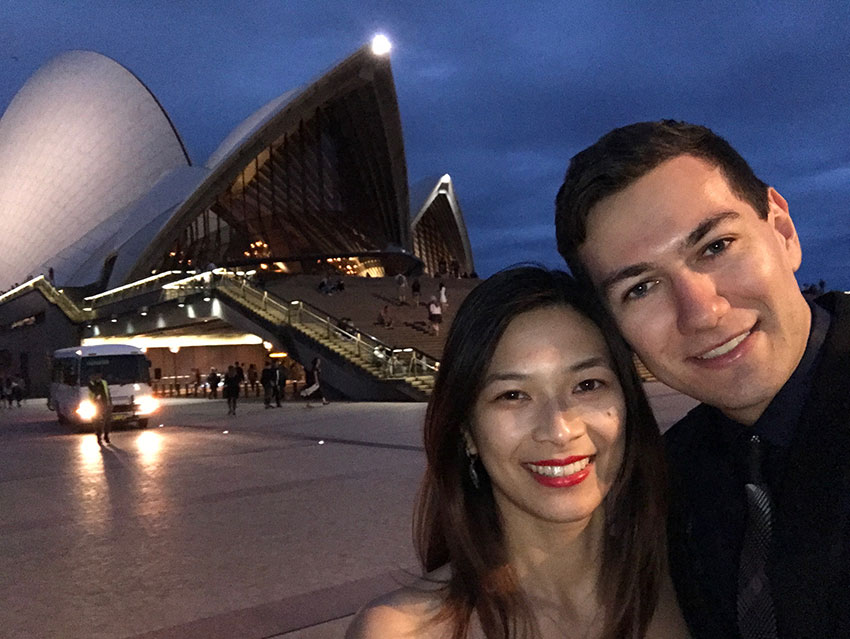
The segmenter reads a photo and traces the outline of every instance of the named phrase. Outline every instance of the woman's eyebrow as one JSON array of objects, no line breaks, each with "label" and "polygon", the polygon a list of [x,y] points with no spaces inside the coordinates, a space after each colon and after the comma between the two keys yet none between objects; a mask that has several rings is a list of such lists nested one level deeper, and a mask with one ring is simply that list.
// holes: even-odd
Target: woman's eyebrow
[{"label": "woman's eyebrow", "polygon": [[[610,365],[607,359],[601,356],[592,356],[571,364],[563,369],[567,372],[576,372],[600,366],[610,369]],[[516,371],[499,371],[487,375],[484,379],[483,383],[485,386],[493,382],[500,381],[520,381],[528,379],[532,375]]]}]

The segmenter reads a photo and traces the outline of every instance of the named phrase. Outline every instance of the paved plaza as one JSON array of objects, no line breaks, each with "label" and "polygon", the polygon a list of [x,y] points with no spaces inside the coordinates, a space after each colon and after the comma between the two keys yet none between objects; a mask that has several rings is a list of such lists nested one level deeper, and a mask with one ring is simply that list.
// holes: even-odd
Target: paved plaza
[{"label": "paved plaza", "polygon": [[[329,639],[342,637],[353,612],[365,601],[403,581],[417,567],[411,541],[412,506],[424,463],[420,433],[425,404],[338,403],[310,409],[295,401],[267,411],[256,399],[241,404],[236,417],[227,417],[223,400],[169,400],[150,429],[114,431],[111,446],[100,449],[93,434],[75,434],[58,425],[42,400],[29,400],[25,407],[0,410],[0,623],[2,635],[14,638],[252,639],[269,638]],[[685,412],[692,402],[656,383],[648,388],[663,428]]]}]

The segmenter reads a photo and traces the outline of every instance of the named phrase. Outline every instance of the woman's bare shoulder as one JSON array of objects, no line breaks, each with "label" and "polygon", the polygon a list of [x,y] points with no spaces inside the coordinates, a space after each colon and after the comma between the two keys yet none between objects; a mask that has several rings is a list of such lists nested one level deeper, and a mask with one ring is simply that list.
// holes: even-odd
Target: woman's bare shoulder
[{"label": "woman's bare shoulder", "polygon": [[446,637],[443,623],[435,623],[434,617],[438,613],[443,601],[442,587],[448,578],[449,572],[443,569],[438,569],[415,583],[382,596],[370,602],[358,612],[348,629],[345,639],[382,639],[388,637],[413,637],[425,639]]}]

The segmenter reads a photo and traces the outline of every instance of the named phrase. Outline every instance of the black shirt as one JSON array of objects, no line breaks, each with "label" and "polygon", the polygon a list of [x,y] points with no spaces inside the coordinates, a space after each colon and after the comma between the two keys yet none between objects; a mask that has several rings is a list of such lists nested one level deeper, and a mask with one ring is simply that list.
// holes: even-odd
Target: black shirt
[{"label": "black shirt", "polygon": [[[794,372],[754,425],[746,426],[729,419],[717,409],[701,404],[665,434],[671,473],[673,500],[671,519],[671,569],[685,616],[692,628],[712,628],[711,635],[723,637],[737,637],[736,609],[738,566],[746,520],[746,500],[744,486],[748,480],[747,452],[749,435],[758,434],[764,444],[763,474],[775,502],[781,499],[781,479],[787,453],[811,388],[812,379],[820,359],[832,314],[816,304],[812,304],[812,321],[805,353]],[[689,610],[710,611],[711,618],[702,620],[689,617]]]}]

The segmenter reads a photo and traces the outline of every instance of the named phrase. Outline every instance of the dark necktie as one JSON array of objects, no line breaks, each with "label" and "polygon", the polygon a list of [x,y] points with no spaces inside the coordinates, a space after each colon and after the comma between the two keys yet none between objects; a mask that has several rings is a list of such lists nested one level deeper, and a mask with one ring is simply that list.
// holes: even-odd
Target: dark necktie
[{"label": "dark necktie", "polygon": [[761,477],[762,446],[758,435],[752,435],[749,441],[749,482],[745,486],[747,505],[747,523],[739,566],[737,609],[739,631],[743,639],[774,639],[778,637],[773,603],[766,568],[767,560],[771,544],[773,510],[771,498],[766,484]]}]

